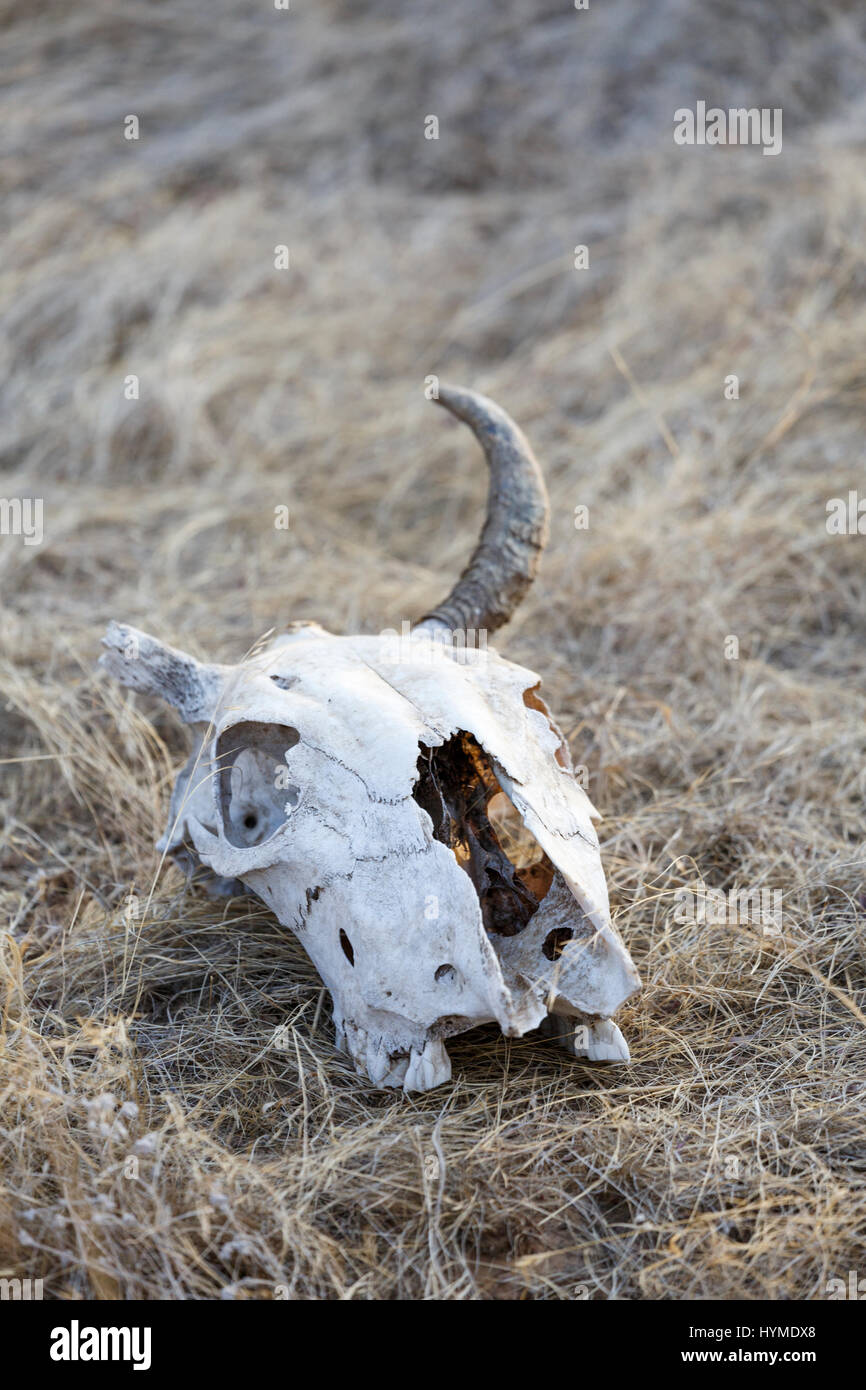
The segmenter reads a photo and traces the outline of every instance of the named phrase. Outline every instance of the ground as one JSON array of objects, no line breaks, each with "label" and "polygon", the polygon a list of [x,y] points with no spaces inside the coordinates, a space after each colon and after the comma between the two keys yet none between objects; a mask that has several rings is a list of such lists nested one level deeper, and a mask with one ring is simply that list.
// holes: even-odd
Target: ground
[{"label": "ground", "polygon": [[[43,1278],[46,1298],[825,1298],[829,1280],[866,1270],[866,1045],[864,1041],[866,536],[828,532],[827,503],[863,486],[866,327],[865,18],[858,4],[595,0],[582,12],[563,0],[268,4],[2,5],[8,83],[0,99],[5,188],[0,483],[5,498],[43,499],[43,539],[0,534],[1,988],[0,1276]],[[266,631],[308,617],[339,633],[397,627],[441,598],[464,562],[483,513],[485,474],[474,440],[424,399],[431,374],[488,392],[522,424],[546,470],[553,533],[539,578],[497,648],[540,674],[595,803],[615,920],[645,981],[618,1018],[633,1053],[628,1067],[576,1063],[537,1036],[508,1041],[492,1026],[452,1042],[454,1083],[418,1097],[376,1092],[335,1052],[327,998],[296,939],[250,899],[213,904],[154,852],[187,738],[174,714],[96,674],[99,638],[109,618],[123,619],[208,659],[236,660]],[[698,102],[783,110],[783,148],[678,146],[673,113]],[[729,911],[716,923],[683,910],[697,886],[781,893],[779,915]]]}]

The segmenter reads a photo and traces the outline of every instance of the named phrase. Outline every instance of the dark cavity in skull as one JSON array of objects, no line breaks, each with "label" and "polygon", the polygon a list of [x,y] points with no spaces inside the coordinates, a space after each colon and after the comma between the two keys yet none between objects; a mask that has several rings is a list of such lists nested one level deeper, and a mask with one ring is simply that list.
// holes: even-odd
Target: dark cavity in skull
[{"label": "dark cavity in skull", "polygon": [[478,896],[486,932],[513,937],[525,929],[550,887],[554,872],[553,864],[523,824],[511,801],[502,790],[486,753],[471,734],[460,732],[435,749],[421,743],[417,779],[413,792],[414,799],[431,818],[435,838],[449,847],[472,881]]}]

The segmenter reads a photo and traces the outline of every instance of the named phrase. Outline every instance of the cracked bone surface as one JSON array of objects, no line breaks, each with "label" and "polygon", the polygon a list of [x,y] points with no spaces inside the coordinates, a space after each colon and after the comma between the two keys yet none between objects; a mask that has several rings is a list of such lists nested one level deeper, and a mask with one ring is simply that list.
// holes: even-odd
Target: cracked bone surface
[{"label": "cracked bone surface", "polygon": [[122,683],[171,702],[193,731],[193,750],[173,789],[167,829],[158,845],[214,892],[252,891],[299,937],[332,996],[337,1046],[374,1085],[422,1092],[449,1080],[452,1071],[444,1040],[488,1021],[515,1037],[542,1025],[573,1057],[628,1062],[628,1047],[610,1016],[639,986],[638,975],[611,918],[591,802],[573,774],[568,749],[538,693],[539,677],[444,623],[449,613],[489,631],[504,621],[532,578],[546,533],[546,499],[540,473],[523,436],[499,408],[475,394],[442,387],[439,401],[470,424],[484,447],[491,473],[491,498],[480,544],[448,600],[410,632],[336,637],[315,624],[299,624],[237,665],[204,664],[128,626],[110,624],[101,663]]}]

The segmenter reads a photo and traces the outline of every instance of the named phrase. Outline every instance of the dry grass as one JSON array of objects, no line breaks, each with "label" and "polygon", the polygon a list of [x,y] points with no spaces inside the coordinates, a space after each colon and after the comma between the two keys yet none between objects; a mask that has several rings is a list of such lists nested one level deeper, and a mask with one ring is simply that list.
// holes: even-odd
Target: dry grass
[{"label": "dry grass", "polygon": [[[560,1298],[822,1298],[827,1279],[863,1269],[866,1199],[864,992],[866,538],[827,536],[824,503],[862,484],[866,337],[865,21],[855,4],[612,0],[581,14],[550,0],[462,5],[331,3],[279,13],[229,2],[27,7],[3,4],[12,85],[0,98],[6,192],[1,463],[3,494],[44,497],[45,543],[0,537],[2,586],[2,990],[0,1274],[44,1278],[49,1297]],[[98,680],[92,667],[105,620],[121,617],[210,658],[235,659],[267,628],[310,616],[336,631],[379,631],[438,599],[467,553],[485,488],[475,445],[422,399],[428,372],[489,391],[526,427],[550,478],[554,530],[541,580],[499,646],[537,671],[591,780],[617,921],[647,985],[620,1018],[634,1055],[627,1069],[575,1064],[535,1037],[509,1043],[490,1028],[452,1042],[455,1083],[420,1098],[375,1093],[334,1053],[326,1000],[300,946],[265,910],[243,900],[215,906],[159,865],[153,848],[185,737],[171,714]],[[784,151],[676,149],[672,111],[696,101],[784,107]],[[673,893],[699,876],[712,886],[782,890],[784,931],[676,923]],[[273,246],[290,245],[292,270],[274,271]],[[126,114],[140,115],[142,140],[122,140]],[[571,268],[577,242],[590,245],[590,271]],[[293,511],[289,534],[271,525],[280,502]],[[134,890],[143,911],[126,926],[122,904]],[[440,141],[422,139],[426,114],[439,114]],[[140,376],[141,401],[123,399],[126,374]],[[590,506],[590,530],[573,528],[574,505]],[[740,376],[741,400],[723,399],[727,374]],[[288,1020],[287,1051],[273,1048],[274,1028]],[[725,635],[739,636],[739,660],[723,658]]]}]

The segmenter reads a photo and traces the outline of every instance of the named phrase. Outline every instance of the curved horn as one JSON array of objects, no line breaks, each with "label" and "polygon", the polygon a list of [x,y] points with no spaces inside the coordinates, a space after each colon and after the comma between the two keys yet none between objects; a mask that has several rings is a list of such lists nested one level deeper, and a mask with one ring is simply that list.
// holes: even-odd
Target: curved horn
[{"label": "curved horn", "polygon": [[507,622],[534,578],[548,534],[549,503],[543,476],[526,438],[504,410],[483,395],[457,387],[439,385],[438,403],[469,425],[484,450],[490,474],[487,514],[481,537],[465,570],[447,598],[421,620],[420,625],[443,625],[451,630],[484,629],[492,632]]},{"label": "curved horn", "polygon": [[98,663],[123,685],[138,691],[159,696],[175,707],[185,723],[210,722],[219,697],[228,668],[201,663],[184,653],[133,627],[111,621],[102,640],[105,650]]}]

